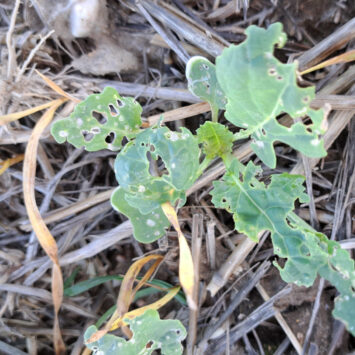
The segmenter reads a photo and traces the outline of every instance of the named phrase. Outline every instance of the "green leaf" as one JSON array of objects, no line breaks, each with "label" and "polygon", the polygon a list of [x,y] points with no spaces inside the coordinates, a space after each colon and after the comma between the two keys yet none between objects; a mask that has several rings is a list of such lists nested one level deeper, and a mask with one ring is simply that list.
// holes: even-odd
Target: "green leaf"
[{"label": "green leaf", "polygon": [[355,335],[355,317],[348,316],[353,313],[355,281],[354,261],[350,257],[348,252],[341,249],[340,244],[330,240],[323,234],[314,232],[303,223],[299,223],[291,212],[294,208],[295,199],[305,203],[308,199],[303,187],[304,177],[285,173],[271,176],[271,183],[267,186],[256,179],[256,174],[262,170],[251,162],[245,167],[234,159],[222,180],[214,182],[214,189],[211,193],[213,197],[212,202],[218,208],[223,208],[232,213],[236,230],[245,234],[257,243],[257,234],[264,230],[270,230],[275,253],[280,257],[288,259],[283,268],[275,263],[284,281],[306,286],[311,286],[318,274],[326,279],[337,288],[340,295],[335,302],[334,316],[344,321],[350,331]]},{"label": "green leaf", "polygon": [[[134,236],[136,240],[142,243],[150,243],[165,235],[165,231],[169,226],[170,224],[161,208],[159,204],[156,204],[156,207],[149,212],[142,214],[139,209],[131,206],[127,201],[127,195],[132,195],[121,187],[118,187],[113,193],[111,197],[111,203],[114,209],[115,209],[128,217],[132,224]],[[138,204],[139,199],[137,201]]]},{"label": "green leaf", "polygon": [[308,274],[313,267],[312,277],[318,274],[330,282],[338,290],[339,294],[335,299],[335,306],[333,312],[334,317],[344,322],[348,330],[355,336],[355,279],[354,262],[347,251],[342,249],[338,243],[334,241],[330,241],[325,235],[301,228],[291,223],[292,227],[301,231],[305,237],[305,245],[308,250],[307,256],[297,256],[289,259],[283,269],[275,263],[278,268],[283,279],[288,282],[309,286],[309,283],[303,283],[304,276]]},{"label": "green leaf", "polygon": [[[141,192],[146,197],[155,201],[160,204],[165,202],[170,201],[169,195],[171,189],[182,191],[186,190],[192,185],[195,180],[199,162],[199,152],[198,143],[195,137],[186,128],[182,128],[180,133],[171,131],[166,127],[161,127],[154,129],[147,129],[137,136],[136,140],[129,143],[125,147],[117,156],[115,163],[115,170],[116,178],[121,187],[133,193]],[[146,154],[150,154],[153,159],[161,158],[165,166],[166,170],[162,176],[152,176],[149,171],[149,161]],[[161,194],[161,196],[154,196],[150,198],[152,193]]]},{"label": "green leaf", "polygon": [[[232,45],[224,50],[222,54],[216,59],[216,71],[218,82],[227,98],[225,117],[235,125],[243,129],[236,139],[250,135],[252,139],[252,149],[265,164],[273,168],[277,164],[273,145],[274,141],[281,141],[310,157],[321,157],[327,155],[320,135],[326,131],[322,125],[324,115],[323,110],[315,111],[308,106],[315,96],[314,87],[302,88],[298,86],[296,77],[297,63],[283,64],[273,56],[274,45],[282,46],[286,40],[286,36],[282,31],[281,23],[274,23],[266,30],[252,25],[246,29],[247,39],[238,46]],[[282,113],[287,113],[295,119],[306,116],[311,117],[312,123],[306,125],[300,122],[295,123],[289,128],[282,126],[277,122],[276,117]]]},{"label": "green leaf", "polygon": [[198,56],[193,56],[188,62],[186,68],[186,76],[188,80],[188,88],[194,95],[209,103],[212,111],[214,121],[217,121],[218,109],[225,109],[225,105],[227,101],[225,96],[217,80],[215,65],[205,58]]},{"label": "green leaf", "polygon": [[67,141],[72,144],[77,148],[84,147],[89,151],[97,151],[103,149],[109,149],[115,151],[119,150],[122,146],[121,142],[124,137],[131,139],[135,137],[140,131],[142,107],[133,98],[129,97],[124,98],[119,95],[116,90],[107,86],[101,94],[94,94],[89,96],[82,102],[77,105],[74,111],[69,118],[63,119],[56,122],[52,125],[51,132],[56,141],[60,143]]},{"label": "green leaf", "polygon": [[225,126],[216,122],[206,121],[197,131],[198,142],[203,144],[203,152],[206,156],[207,159],[212,159],[216,157],[220,157],[224,158],[232,152],[232,147],[234,139],[233,133]]},{"label": "green leaf", "polygon": [[[149,243],[156,240],[165,234],[165,229],[170,225],[160,205],[166,202],[170,202],[174,205],[179,199],[181,204],[185,203],[186,197],[185,191],[190,187],[196,179],[199,169],[199,151],[197,139],[186,128],[182,128],[180,132],[174,132],[165,127],[147,129],[137,136],[136,140],[129,142],[117,156],[115,163],[115,170],[116,178],[120,186],[112,196],[111,202],[114,208],[128,217],[133,225],[134,235],[137,240],[144,243]],[[162,176],[152,176],[149,170],[150,164],[148,158],[149,154],[154,161],[160,158],[165,167]]]},{"label": "green leaf", "polygon": [[[132,338],[128,341],[115,335],[107,334],[97,341],[86,345],[89,349],[97,352],[101,351],[100,355],[117,355],[121,354],[128,355],[147,355],[152,354],[154,350],[160,349],[163,355],[178,355],[182,354],[183,350],[181,343],[186,337],[186,331],[180,321],[176,320],[160,320],[158,312],[154,310],[147,310],[144,314],[133,319],[124,319],[128,323],[133,334]],[[98,329],[94,326],[90,326],[86,331],[84,335],[84,340],[87,341]]]},{"label": "green leaf", "polygon": [[289,246],[281,242],[283,238],[281,231],[283,232],[287,231],[292,234],[294,233],[285,220],[286,215],[294,209],[294,201],[298,198],[304,202],[308,200],[308,196],[303,192],[304,188],[302,185],[304,177],[296,175],[290,175],[285,173],[280,175],[273,175],[271,184],[266,188],[264,184],[259,182],[254,178],[257,173],[261,172],[261,168],[256,166],[250,161],[243,172],[242,166],[237,160],[233,160],[229,170],[224,176],[222,181],[215,181],[213,184],[214,188],[211,193],[213,197],[212,202],[218,208],[224,208],[234,214],[235,227],[239,232],[244,233],[256,242],[259,232],[266,229],[275,234],[276,238],[280,239],[280,247],[285,254],[288,247],[293,247],[294,238],[288,239]]}]

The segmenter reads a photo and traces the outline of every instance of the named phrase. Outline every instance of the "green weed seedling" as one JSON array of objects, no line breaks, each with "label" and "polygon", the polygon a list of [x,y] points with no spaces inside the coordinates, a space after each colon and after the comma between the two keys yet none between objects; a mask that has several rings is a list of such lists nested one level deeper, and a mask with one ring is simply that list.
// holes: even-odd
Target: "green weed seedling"
[{"label": "green weed seedling", "polygon": [[[314,87],[301,88],[297,84],[297,63],[283,64],[273,56],[274,46],[282,47],[286,41],[281,23],[274,23],[267,30],[251,25],[246,31],[247,39],[238,46],[232,45],[216,58],[216,65],[201,57],[192,57],[188,63],[186,71],[189,89],[194,94],[210,104],[213,119],[201,125],[195,136],[185,127],[178,133],[160,125],[141,130],[141,106],[131,98],[121,98],[113,88],[107,88],[100,94],[92,95],[78,105],[70,117],[55,123],[52,127],[52,134],[60,144],[66,140],[78,148],[83,146],[90,151],[107,148],[118,152],[115,164],[115,172],[119,186],[112,195],[111,201],[114,208],[128,217],[132,223],[135,237],[139,242],[150,243],[164,235],[169,223],[162,210],[161,204],[168,202],[181,208],[186,200],[186,192],[201,174],[210,161],[217,157],[222,159],[227,170],[222,179],[213,183],[212,202],[216,208],[224,208],[233,215],[236,229],[256,242],[259,232],[270,231],[275,254],[286,260],[283,267],[274,262],[284,281],[311,287],[318,275],[328,280],[338,291],[333,312],[334,317],[342,321],[350,332],[355,336],[355,278],[354,263],[347,251],[343,250],[337,242],[331,241],[324,235],[315,231],[293,212],[295,201],[306,202],[309,198],[304,190],[304,176],[286,174],[271,174],[271,182],[267,185],[258,178],[263,169],[250,161],[246,167],[232,155],[232,144],[239,139],[251,138],[253,152],[262,162],[271,168],[277,166],[273,142],[278,141],[288,145],[308,157],[324,157],[326,153],[322,138],[326,125],[323,110],[313,110],[309,105],[315,95]],[[167,169],[159,176],[150,175],[148,155],[156,160],[160,158]],[[218,113],[224,109],[224,117],[237,128],[234,133],[218,122]],[[288,114],[294,121],[289,127],[280,124],[276,117],[283,113]],[[118,341],[107,335],[96,346],[100,349],[108,349],[110,344]],[[138,333],[146,318],[153,316],[149,313],[130,325]],[[157,340],[150,333],[145,340],[163,344],[166,338],[162,337]],[[121,142],[124,136],[129,142],[122,148]],[[302,123],[303,117],[308,117],[307,124]],[[118,344],[128,345],[121,340]]]}]

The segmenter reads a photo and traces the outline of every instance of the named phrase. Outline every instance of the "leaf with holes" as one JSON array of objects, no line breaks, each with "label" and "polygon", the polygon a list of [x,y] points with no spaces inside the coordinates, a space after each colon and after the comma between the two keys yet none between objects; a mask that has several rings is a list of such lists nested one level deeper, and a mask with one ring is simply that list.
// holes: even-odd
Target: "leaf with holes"
[{"label": "leaf with holes", "polygon": [[[178,199],[184,205],[186,198],[186,191],[196,179],[199,167],[199,151],[197,139],[186,128],[182,128],[180,132],[174,132],[165,127],[147,129],[137,136],[136,140],[129,142],[117,156],[115,163],[115,174],[120,187],[113,195],[111,201],[114,208],[127,216],[131,221],[134,228],[134,235],[137,240],[147,243],[156,240],[164,234],[165,229],[169,224],[161,208],[162,203],[170,202],[174,205]],[[153,176],[150,172],[152,164],[160,164],[160,176]]]},{"label": "leaf with holes", "polygon": [[205,58],[198,56],[193,56],[188,62],[186,68],[186,76],[188,80],[188,88],[194,95],[209,103],[211,107],[212,114],[215,122],[217,119],[219,109],[224,109],[227,101],[225,96],[217,80],[215,65]]},{"label": "leaf with holes", "polygon": [[341,249],[339,243],[329,240],[325,235],[311,231],[310,227],[306,228],[296,220],[292,212],[295,200],[298,199],[302,202],[307,202],[308,198],[303,188],[304,177],[285,173],[271,176],[271,183],[267,186],[256,179],[256,174],[262,170],[251,162],[245,167],[234,159],[222,181],[213,182],[214,188],[211,193],[213,197],[212,201],[216,208],[223,208],[232,213],[236,228],[240,233],[244,233],[253,240],[257,241],[257,234],[264,230],[270,230],[275,253],[280,257],[288,259],[283,268],[276,264],[284,281],[306,286],[311,286],[318,274],[328,280],[336,287],[340,294],[335,304],[334,316],[343,320],[347,325],[350,332],[355,333],[355,319],[346,315],[345,309],[354,303],[354,296],[355,279],[354,262],[350,257],[347,251]]},{"label": "leaf with holes", "polygon": [[116,151],[122,147],[122,138],[133,139],[140,131],[142,107],[132,98],[128,97],[124,98],[119,95],[116,90],[107,86],[101,94],[94,94],[89,96],[82,102],[77,105],[73,113],[68,118],[57,121],[52,126],[51,132],[56,141],[60,143],[67,141],[72,144],[77,148],[84,147],[89,151],[97,151],[103,149],[108,149]]},{"label": "leaf with holes", "polygon": [[[181,343],[185,338],[187,333],[180,321],[176,320],[161,320],[157,311],[153,310],[147,310],[144,314],[133,319],[125,319],[129,326],[133,334],[132,338],[129,340],[109,334],[107,334],[97,341],[86,345],[90,350],[96,351],[96,354],[105,355],[119,354],[130,355],[148,355],[159,349],[163,355],[178,355],[182,354],[183,350]],[[98,329],[93,325],[88,328],[83,336],[86,342]]]},{"label": "leaf with holes", "polygon": [[[141,208],[141,213],[147,213],[146,205],[139,200],[151,201],[157,205],[170,201],[174,203],[177,198],[181,198],[184,193],[193,183],[197,177],[199,162],[199,151],[197,139],[186,128],[182,128],[180,133],[171,131],[166,127],[151,129],[147,129],[137,136],[136,140],[129,143],[124,148],[117,156],[115,163],[115,170],[116,178],[122,188],[139,197],[137,201],[131,203],[132,207]],[[150,165],[161,164],[161,176],[153,176],[150,172]]]},{"label": "leaf with holes", "polygon": [[221,157],[223,158],[230,154],[231,154],[234,137],[233,133],[225,126],[216,122],[206,121],[197,131],[198,142],[203,144],[203,152],[206,156],[207,159],[212,159],[215,157]]},{"label": "leaf with holes", "polygon": [[[216,71],[218,82],[227,98],[225,117],[233,124],[244,129],[235,139],[251,135],[252,141],[252,149],[265,164],[273,168],[277,165],[273,145],[274,141],[281,141],[310,157],[321,157],[326,155],[321,136],[325,131],[324,116],[323,110],[313,110],[309,106],[315,95],[314,87],[302,88],[297,85],[296,69],[297,71],[297,63],[283,64],[273,56],[274,45],[283,46],[286,40],[286,36],[282,31],[281,23],[274,23],[266,30],[252,25],[246,29],[247,39],[238,46],[232,45],[224,50],[216,60]],[[283,126],[277,122],[276,117],[282,113],[288,113],[294,120],[308,115],[312,122],[306,125],[299,121],[293,124],[290,128]]]}]

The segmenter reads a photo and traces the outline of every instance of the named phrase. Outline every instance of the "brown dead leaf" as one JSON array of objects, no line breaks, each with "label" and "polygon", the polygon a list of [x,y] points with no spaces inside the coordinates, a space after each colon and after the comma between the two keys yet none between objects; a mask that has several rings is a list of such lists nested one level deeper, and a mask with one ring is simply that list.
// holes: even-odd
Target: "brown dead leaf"
[{"label": "brown dead leaf", "polygon": [[63,342],[59,325],[58,316],[59,309],[61,305],[63,296],[63,281],[58,259],[58,251],[56,242],[48,229],[41,216],[35,200],[35,184],[36,164],[37,150],[40,137],[45,128],[46,128],[53,118],[54,114],[57,109],[66,99],[59,99],[45,112],[35,126],[33,130],[27,145],[25,154],[23,170],[23,188],[25,205],[28,216],[34,231],[40,244],[47,254],[51,259],[53,263],[52,278],[52,295],[55,313],[54,326],[53,330],[55,350],[57,355],[65,353],[65,346]]}]

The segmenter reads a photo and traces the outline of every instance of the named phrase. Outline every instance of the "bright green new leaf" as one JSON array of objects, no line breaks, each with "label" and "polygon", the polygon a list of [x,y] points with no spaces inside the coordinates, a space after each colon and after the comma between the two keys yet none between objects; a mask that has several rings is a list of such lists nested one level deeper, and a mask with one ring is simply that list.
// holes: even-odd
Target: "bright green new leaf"
[{"label": "bright green new leaf", "polygon": [[[125,319],[129,326],[133,334],[132,338],[128,341],[123,338],[113,335],[107,334],[97,341],[86,345],[88,348],[96,352],[97,355],[118,355],[122,354],[127,355],[147,355],[152,354],[154,350],[160,349],[162,355],[181,355],[183,351],[181,343],[185,338],[187,333],[180,321],[176,320],[160,320],[157,310],[147,310],[144,314],[133,319]],[[84,340],[87,341],[98,329],[94,326],[90,326],[86,331],[84,335]]]},{"label": "bright green new leaf", "polygon": [[205,154],[207,159],[212,159],[216,157],[224,157],[232,152],[232,147],[234,139],[233,133],[225,126],[216,122],[206,121],[197,131],[198,142],[203,144],[203,153]]},{"label": "bright green new leaf", "polygon": [[355,302],[355,278],[354,263],[347,251],[341,249],[338,243],[331,241],[324,235],[305,228],[304,223],[298,223],[292,212],[295,200],[305,203],[308,199],[303,187],[304,177],[285,173],[271,176],[271,182],[267,187],[254,176],[262,170],[251,162],[245,167],[234,159],[222,180],[214,182],[214,189],[211,193],[213,197],[212,202],[218,208],[223,208],[232,213],[236,230],[249,236],[252,240],[257,241],[257,234],[264,230],[270,230],[275,253],[279,256],[287,259],[283,268],[276,264],[284,281],[306,286],[311,286],[318,274],[328,280],[336,287],[340,294],[335,303],[334,316],[344,321],[350,331],[355,334],[355,317],[351,318],[348,313]]},{"label": "bright green new leaf", "polygon": [[[281,23],[274,23],[266,30],[252,25],[246,29],[247,39],[238,46],[232,45],[224,50],[222,54],[216,59],[216,71],[218,82],[227,98],[225,117],[235,125],[243,129],[236,138],[251,135],[252,141],[252,149],[266,165],[274,168],[277,163],[273,146],[274,141],[281,141],[310,157],[321,157],[326,155],[321,136],[325,130],[323,122],[324,116],[323,110],[314,111],[309,106],[315,95],[314,87],[302,88],[298,86],[296,77],[297,63],[283,64],[273,56],[274,45],[283,46],[286,40],[286,36],[282,31]],[[287,113],[294,119],[309,116],[313,122],[306,125],[300,122],[295,123],[289,128],[282,126],[277,122],[276,117],[282,113]]]},{"label": "bright green new leaf", "polygon": [[[165,127],[147,129],[139,135],[135,140],[127,144],[117,156],[115,163],[115,174],[120,186],[114,193],[111,200],[113,207],[125,215],[131,220],[134,230],[134,235],[137,240],[147,243],[160,238],[164,233],[169,224],[161,208],[162,203],[170,202],[174,205],[178,199],[184,204],[186,197],[185,192],[196,180],[199,167],[199,151],[197,139],[186,128],[182,128],[181,132],[174,132]],[[150,172],[150,164],[160,158],[166,167],[161,176],[153,176]],[[147,157],[150,156],[151,163]]]},{"label": "bright green new leaf", "polygon": [[56,122],[52,125],[51,133],[58,143],[64,143],[66,140],[77,148],[84,147],[89,151],[97,151],[103,149],[109,149],[115,151],[119,150],[122,145],[122,140],[125,136],[129,139],[134,138],[140,131],[142,107],[133,98],[129,97],[124,98],[119,95],[116,90],[107,86],[101,94],[94,94],[89,96],[82,102],[77,105],[74,111],[69,118],[63,119]]},{"label": "bright green new leaf", "polygon": [[186,76],[188,80],[188,88],[194,95],[209,103],[210,104],[214,122],[217,121],[219,109],[224,109],[227,101],[225,96],[217,80],[215,65],[205,58],[198,56],[193,56],[188,62],[186,68]]}]

